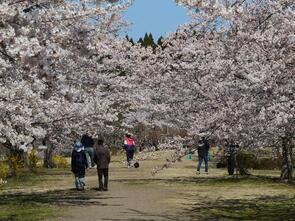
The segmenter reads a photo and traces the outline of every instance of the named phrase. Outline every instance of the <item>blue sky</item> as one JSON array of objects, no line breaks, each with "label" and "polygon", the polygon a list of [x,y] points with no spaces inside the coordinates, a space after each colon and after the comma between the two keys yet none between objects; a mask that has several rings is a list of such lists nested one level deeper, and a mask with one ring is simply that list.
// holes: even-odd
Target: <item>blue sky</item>
[{"label": "blue sky", "polygon": [[165,34],[175,31],[178,25],[185,23],[189,21],[189,17],[187,14],[187,10],[184,8],[176,5],[173,0],[135,0],[133,5],[124,13],[124,18],[132,23],[128,28],[123,34],[125,35],[127,34],[135,40],[138,41],[139,37],[143,37],[146,32],[151,32],[156,40],[162,35],[165,36]]}]

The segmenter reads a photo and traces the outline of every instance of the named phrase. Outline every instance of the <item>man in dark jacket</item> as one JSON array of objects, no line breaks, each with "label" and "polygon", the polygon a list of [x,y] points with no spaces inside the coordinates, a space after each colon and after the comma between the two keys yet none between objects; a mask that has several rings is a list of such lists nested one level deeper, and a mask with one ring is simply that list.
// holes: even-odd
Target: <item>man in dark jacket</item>
[{"label": "man in dark jacket", "polygon": [[90,168],[95,166],[94,162],[93,158],[94,160],[94,142],[92,138],[92,137],[87,134],[84,134],[81,139],[81,142],[84,147],[87,159],[88,164],[88,168],[89,166]]},{"label": "man in dark jacket", "polygon": [[208,173],[208,160],[209,146],[210,148],[208,140],[204,137],[201,137],[201,138],[198,143],[198,159],[197,174],[201,174],[200,173],[201,166],[202,164],[203,159],[205,163],[205,171],[207,175]]},{"label": "man in dark jacket", "polygon": [[108,189],[108,170],[111,157],[110,156],[110,152],[108,148],[104,145],[103,146],[104,141],[101,139],[100,138],[97,142],[97,145],[95,149],[95,154],[94,158],[95,162],[97,165],[97,170],[99,183],[99,187],[98,190],[101,191],[107,191]]},{"label": "man in dark jacket", "polygon": [[74,145],[74,148],[72,152],[71,165],[71,171],[74,173],[75,177],[75,183],[77,190],[83,190],[85,185],[85,171],[87,167],[88,166],[84,149],[80,141],[76,141]]}]

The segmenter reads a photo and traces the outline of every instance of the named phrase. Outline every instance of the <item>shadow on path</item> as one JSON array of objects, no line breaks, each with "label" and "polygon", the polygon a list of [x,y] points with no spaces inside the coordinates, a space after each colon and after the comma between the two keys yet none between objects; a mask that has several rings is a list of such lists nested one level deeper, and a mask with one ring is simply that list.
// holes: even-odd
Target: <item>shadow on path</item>
[{"label": "shadow on path", "polygon": [[[64,190],[57,190],[45,192],[31,193],[11,193],[1,194],[1,198],[4,199],[0,201],[0,205],[11,204],[28,204],[26,203],[35,204],[49,204],[67,206],[89,206],[93,205],[100,206],[106,206],[107,204],[102,203],[103,200],[110,199],[116,197],[110,197],[103,195],[99,192],[94,189],[91,189],[82,191],[78,191],[75,189],[66,189]],[[118,205],[111,205],[114,206],[120,206]]]},{"label": "shadow on path", "polygon": [[[237,178],[230,176],[225,177],[205,176],[197,176],[195,177],[177,177],[165,179],[161,178],[155,178],[151,179],[147,178],[141,179],[115,179],[111,181],[114,182],[138,184],[151,184],[153,183],[172,184],[178,183],[183,184],[209,184],[207,185],[222,184],[226,185],[229,184],[235,184],[240,182],[244,182],[267,183],[273,184],[276,183],[281,183],[280,180],[281,179],[268,177],[258,176],[245,176]],[[285,184],[288,185],[292,185],[290,184]]]},{"label": "shadow on path", "polygon": [[[160,221],[158,220],[165,221],[181,221],[185,220],[181,217],[176,216],[178,215],[173,214],[173,215],[161,213],[162,214],[155,214],[138,210],[133,209],[129,209],[124,213],[129,217],[127,218],[118,218],[113,219],[109,218],[102,219],[102,220],[109,221]],[[133,217],[135,218],[132,218]]]}]

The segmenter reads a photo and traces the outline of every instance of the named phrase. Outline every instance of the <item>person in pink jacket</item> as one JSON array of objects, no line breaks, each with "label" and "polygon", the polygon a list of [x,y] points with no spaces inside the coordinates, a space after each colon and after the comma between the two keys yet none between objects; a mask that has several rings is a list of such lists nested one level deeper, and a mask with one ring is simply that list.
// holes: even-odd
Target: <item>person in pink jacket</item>
[{"label": "person in pink jacket", "polygon": [[135,144],[134,140],[131,136],[131,135],[127,133],[125,136],[124,141],[124,148],[126,152],[126,156],[127,160],[128,168],[131,166],[131,162],[133,159],[134,154],[135,150]]}]

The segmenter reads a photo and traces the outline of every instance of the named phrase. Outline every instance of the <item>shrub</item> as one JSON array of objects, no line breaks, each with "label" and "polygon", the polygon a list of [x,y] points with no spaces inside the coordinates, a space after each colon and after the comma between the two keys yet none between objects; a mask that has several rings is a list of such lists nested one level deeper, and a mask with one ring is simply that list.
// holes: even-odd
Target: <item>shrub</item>
[{"label": "shrub", "polygon": [[2,162],[0,162],[0,185],[6,183],[6,179],[9,173],[9,167],[6,163]]},{"label": "shrub", "polygon": [[33,168],[37,168],[38,164],[38,163],[40,159],[37,155],[37,152],[34,148],[29,154],[28,156],[29,162],[30,167]]},{"label": "shrub", "polygon": [[58,168],[66,168],[68,166],[68,162],[66,158],[58,155],[56,155],[52,157],[52,161],[55,167]]},{"label": "shrub", "polygon": [[217,164],[216,162],[216,167],[219,168],[223,168],[227,167],[227,161],[225,156],[221,156],[223,157],[219,157]]},{"label": "shrub", "polygon": [[12,175],[19,176],[21,171],[21,168],[24,168],[24,161],[21,156],[22,155],[17,154],[15,155],[11,155],[8,157],[8,161],[11,169]]}]

